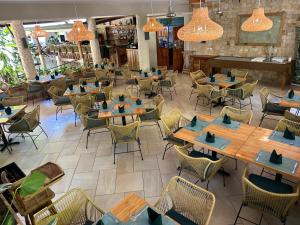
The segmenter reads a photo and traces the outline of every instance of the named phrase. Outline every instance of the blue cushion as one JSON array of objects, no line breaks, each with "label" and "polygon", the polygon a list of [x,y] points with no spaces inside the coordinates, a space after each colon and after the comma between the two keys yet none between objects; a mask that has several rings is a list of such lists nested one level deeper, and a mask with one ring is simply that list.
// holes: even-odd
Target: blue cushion
[{"label": "blue cushion", "polygon": [[168,216],[177,222],[181,225],[198,225],[192,221],[188,218],[186,218],[186,217],[182,215],[178,212],[173,209],[172,209],[166,212],[167,217]]},{"label": "blue cushion", "polygon": [[293,190],[292,186],[289,185],[284,183],[273,180],[265,177],[254,174],[250,174],[248,179],[254,184],[258,187],[262,189],[273,193],[284,194],[293,193]]}]

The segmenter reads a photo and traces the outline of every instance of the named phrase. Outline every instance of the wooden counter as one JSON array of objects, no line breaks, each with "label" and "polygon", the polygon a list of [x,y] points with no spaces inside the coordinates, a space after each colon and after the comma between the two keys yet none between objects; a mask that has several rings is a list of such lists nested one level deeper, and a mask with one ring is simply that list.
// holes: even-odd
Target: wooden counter
[{"label": "wooden counter", "polygon": [[208,60],[216,57],[218,56],[206,55],[191,55],[190,58],[190,71],[193,72],[198,70],[202,70],[206,75],[209,75],[210,71],[210,66],[209,68]]},{"label": "wooden counter", "polygon": [[129,70],[137,70],[135,71],[139,70],[139,62],[138,49],[126,49],[127,54],[128,66]]}]

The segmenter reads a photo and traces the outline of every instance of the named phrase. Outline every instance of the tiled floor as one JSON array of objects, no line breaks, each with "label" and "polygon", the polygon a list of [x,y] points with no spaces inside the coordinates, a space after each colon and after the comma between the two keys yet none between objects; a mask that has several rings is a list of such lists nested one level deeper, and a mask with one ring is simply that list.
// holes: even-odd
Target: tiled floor
[{"label": "tiled floor", "polygon": [[[137,193],[151,203],[155,203],[164,187],[172,176],[177,175],[177,164],[175,155],[172,150],[167,152],[165,160],[162,160],[162,155],[165,144],[156,126],[141,127],[141,138],[144,160],[142,161],[138,152],[128,154],[118,155],[116,164],[113,164],[113,159],[110,133],[105,133],[92,135],[89,142],[89,148],[85,149],[86,132],[82,132],[80,125],[74,126],[74,112],[69,106],[58,117],[55,121],[55,108],[50,100],[41,101],[41,122],[50,138],[41,135],[37,142],[39,149],[35,149],[31,142],[27,140],[19,145],[13,147],[13,153],[4,152],[0,154],[0,167],[14,161],[27,173],[32,169],[48,161],[57,162],[65,171],[65,177],[52,187],[58,197],[72,188],[79,187],[84,188],[93,200],[102,208],[107,211],[131,192]],[[226,180],[227,186],[223,187],[222,177],[217,175],[210,184],[210,190],[216,195],[216,205],[210,224],[221,225],[233,224],[242,199],[241,176],[245,164],[239,161],[238,170],[234,170],[234,162],[230,159],[225,166],[226,170],[232,175]],[[177,106],[187,117],[191,118],[197,113],[209,113],[208,109],[199,106],[196,111],[194,110],[195,96],[189,102],[188,98],[191,84],[188,76],[180,75],[177,84],[177,94],[172,102],[167,92],[165,96],[166,102],[165,112]],[[261,113],[261,107],[258,93],[256,89],[253,104],[254,117],[252,123],[257,126]],[[300,204],[296,204],[288,219],[287,224],[300,224]],[[241,215],[257,221],[260,214],[252,209],[246,208]],[[279,220],[269,216],[265,216],[262,224],[280,224]],[[277,121],[265,120],[263,127],[274,128]],[[123,90],[125,86],[119,80],[117,91]],[[213,108],[213,114],[218,114],[222,108]],[[193,178],[183,174],[185,178],[193,181]],[[250,224],[247,222],[238,221],[239,224]],[[279,88],[272,88],[279,93]],[[257,167],[250,169],[258,171]],[[199,185],[204,187],[204,183]]]}]

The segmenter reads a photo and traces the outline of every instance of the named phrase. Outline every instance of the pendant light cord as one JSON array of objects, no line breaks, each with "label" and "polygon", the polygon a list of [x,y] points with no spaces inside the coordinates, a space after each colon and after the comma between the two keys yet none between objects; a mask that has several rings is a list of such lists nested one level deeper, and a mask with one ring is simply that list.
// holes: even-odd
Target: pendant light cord
[{"label": "pendant light cord", "polygon": [[261,1],[262,0],[259,0],[258,5],[258,9],[260,7]]},{"label": "pendant light cord", "polygon": [[76,18],[78,19],[78,15],[77,10],[76,1],[73,1],[73,2],[75,13]]},{"label": "pendant light cord", "polygon": [[153,15],[153,4],[152,0],[151,1],[151,12]]}]

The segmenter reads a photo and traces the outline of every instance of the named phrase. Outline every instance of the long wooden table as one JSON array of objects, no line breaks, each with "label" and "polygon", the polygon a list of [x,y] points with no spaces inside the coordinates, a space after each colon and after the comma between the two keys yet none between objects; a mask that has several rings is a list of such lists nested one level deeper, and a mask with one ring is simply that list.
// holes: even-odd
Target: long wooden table
[{"label": "long wooden table", "polygon": [[276,72],[280,75],[281,81],[281,89],[283,89],[289,84],[291,80],[292,66],[291,62],[282,63],[270,62],[254,62],[250,60],[253,58],[242,57],[220,56],[221,57],[217,57],[209,59],[208,62],[211,71],[217,71],[222,68],[231,68],[244,69],[255,70],[272,71]]},{"label": "long wooden table", "polygon": [[246,81],[246,78],[236,77],[234,82],[228,82],[229,77],[228,79],[227,75],[218,73],[214,75],[215,79],[216,82],[210,82],[210,78],[208,77],[202,78],[196,81],[201,84],[210,84],[214,86],[217,86],[222,89],[225,88],[229,88],[231,87],[239,84]]},{"label": "long wooden table", "polygon": [[[195,132],[184,128],[175,133],[175,137],[191,143],[197,146],[204,147],[223,155],[228,156],[232,158],[236,158],[244,161],[273,171],[276,173],[282,174],[291,179],[294,179],[300,181],[300,164],[293,175],[285,172],[277,170],[275,168],[267,166],[256,161],[258,153],[262,150],[271,151],[275,149],[285,157],[293,159],[300,163],[300,148],[295,146],[271,140],[269,138],[273,131],[269,129],[258,127],[253,126],[241,123],[240,128],[236,130],[230,129],[225,128],[219,125],[210,123],[206,128],[199,132]],[[211,132],[218,136],[231,140],[231,143],[223,150],[212,147],[203,143],[198,142],[196,138],[207,131]],[[198,118],[203,121],[212,122],[215,118],[211,116],[205,115],[199,115]]]}]

